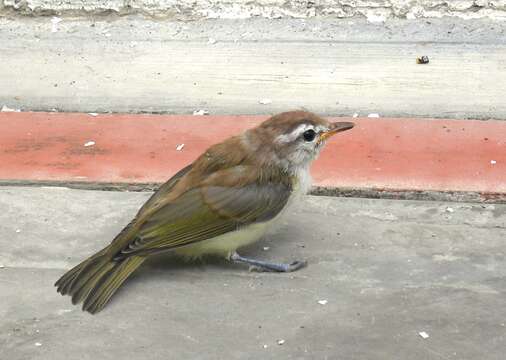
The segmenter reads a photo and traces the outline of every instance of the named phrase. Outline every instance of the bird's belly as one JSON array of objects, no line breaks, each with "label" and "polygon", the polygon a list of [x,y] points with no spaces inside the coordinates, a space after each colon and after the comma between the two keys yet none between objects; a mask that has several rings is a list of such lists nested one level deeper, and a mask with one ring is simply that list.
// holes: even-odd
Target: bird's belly
[{"label": "bird's belly", "polygon": [[231,232],[206,240],[176,250],[176,254],[191,258],[198,258],[204,255],[218,255],[227,257],[237,249],[252,243],[260,239],[265,233],[268,228],[274,221],[274,218],[273,220],[261,223],[252,224],[238,230]]}]

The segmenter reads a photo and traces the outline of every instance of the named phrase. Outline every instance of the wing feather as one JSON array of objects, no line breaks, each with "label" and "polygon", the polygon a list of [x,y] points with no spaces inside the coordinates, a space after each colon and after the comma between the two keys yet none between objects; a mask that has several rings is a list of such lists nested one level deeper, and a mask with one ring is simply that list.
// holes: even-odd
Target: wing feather
[{"label": "wing feather", "polygon": [[191,189],[175,200],[159,208],[148,217],[138,231],[137,235],[133,241],[121,250],[122,256],[141,255],[174,249],[218,236],[250,224],[267,221],[275,217],[286,204],[291,192],[290,185],[271,182],[240,187],[208,186]]}]

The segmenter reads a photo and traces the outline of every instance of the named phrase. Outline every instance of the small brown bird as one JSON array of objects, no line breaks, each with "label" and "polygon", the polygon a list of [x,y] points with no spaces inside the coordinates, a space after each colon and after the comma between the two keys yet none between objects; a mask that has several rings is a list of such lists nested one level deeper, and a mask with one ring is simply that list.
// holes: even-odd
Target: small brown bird
[{"label": "small brown bird", "polygon": [[310,112],[292,111],[273,116],[257,127],[212,146],[192,163],[181,170],[159,188],[141,208],[135,217],[105,248],[65,273],[55,284],[59,293],[71,296],[73,305],[84,301],[83,310],[93,313],[100,311],[128,276],[140,266],[150,255],[168,251],[189,258],[198,258],[204,255],[217,255],[225,257],[231,261],[248,264],[269,271],[287,272],[297,270],[306,264],[300,260],[290,264],[272,263],[240,256],[236,250],[261,238],[268,227],[298,194],[306,193],[310,185],[309,165],[317,156],[328,138],[336,133],[352,128],[355,124],[348,122],[331,123]]}]

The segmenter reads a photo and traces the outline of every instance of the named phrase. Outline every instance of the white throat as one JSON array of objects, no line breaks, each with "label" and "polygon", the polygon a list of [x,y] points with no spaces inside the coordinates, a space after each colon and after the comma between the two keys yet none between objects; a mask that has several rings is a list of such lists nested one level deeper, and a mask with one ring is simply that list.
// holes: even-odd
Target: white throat
[{"label": "white throat", "polygon": [[297,180],[295,185],[294,183],[294,193],[297,193],[299,195],[304,195],[308,193],[310,189],[312,184],[312,180],[311,175],[309,170],[309,166],[305,166],[303,167],[299,167],[295,170],[294,175]]}]

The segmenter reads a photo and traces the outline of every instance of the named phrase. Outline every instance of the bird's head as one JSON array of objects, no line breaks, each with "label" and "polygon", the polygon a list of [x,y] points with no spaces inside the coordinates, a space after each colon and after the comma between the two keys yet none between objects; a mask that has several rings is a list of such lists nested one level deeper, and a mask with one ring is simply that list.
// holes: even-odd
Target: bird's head
[{"label": "bird's head", "polygon": [[273,116],[256,128],[251,130],[250,138],[253,137],[258,149],[258,155],[266,157],[265,161],[270,162],[282,167],[291,172],[296,171],[301,168],[307,168],[310,164],[318,155],[320,151],[330,137],[339,132],[353,128],[354,124],[350,122],[336,122],[332,123],[312,113],[304,111],[290,111]]}]

